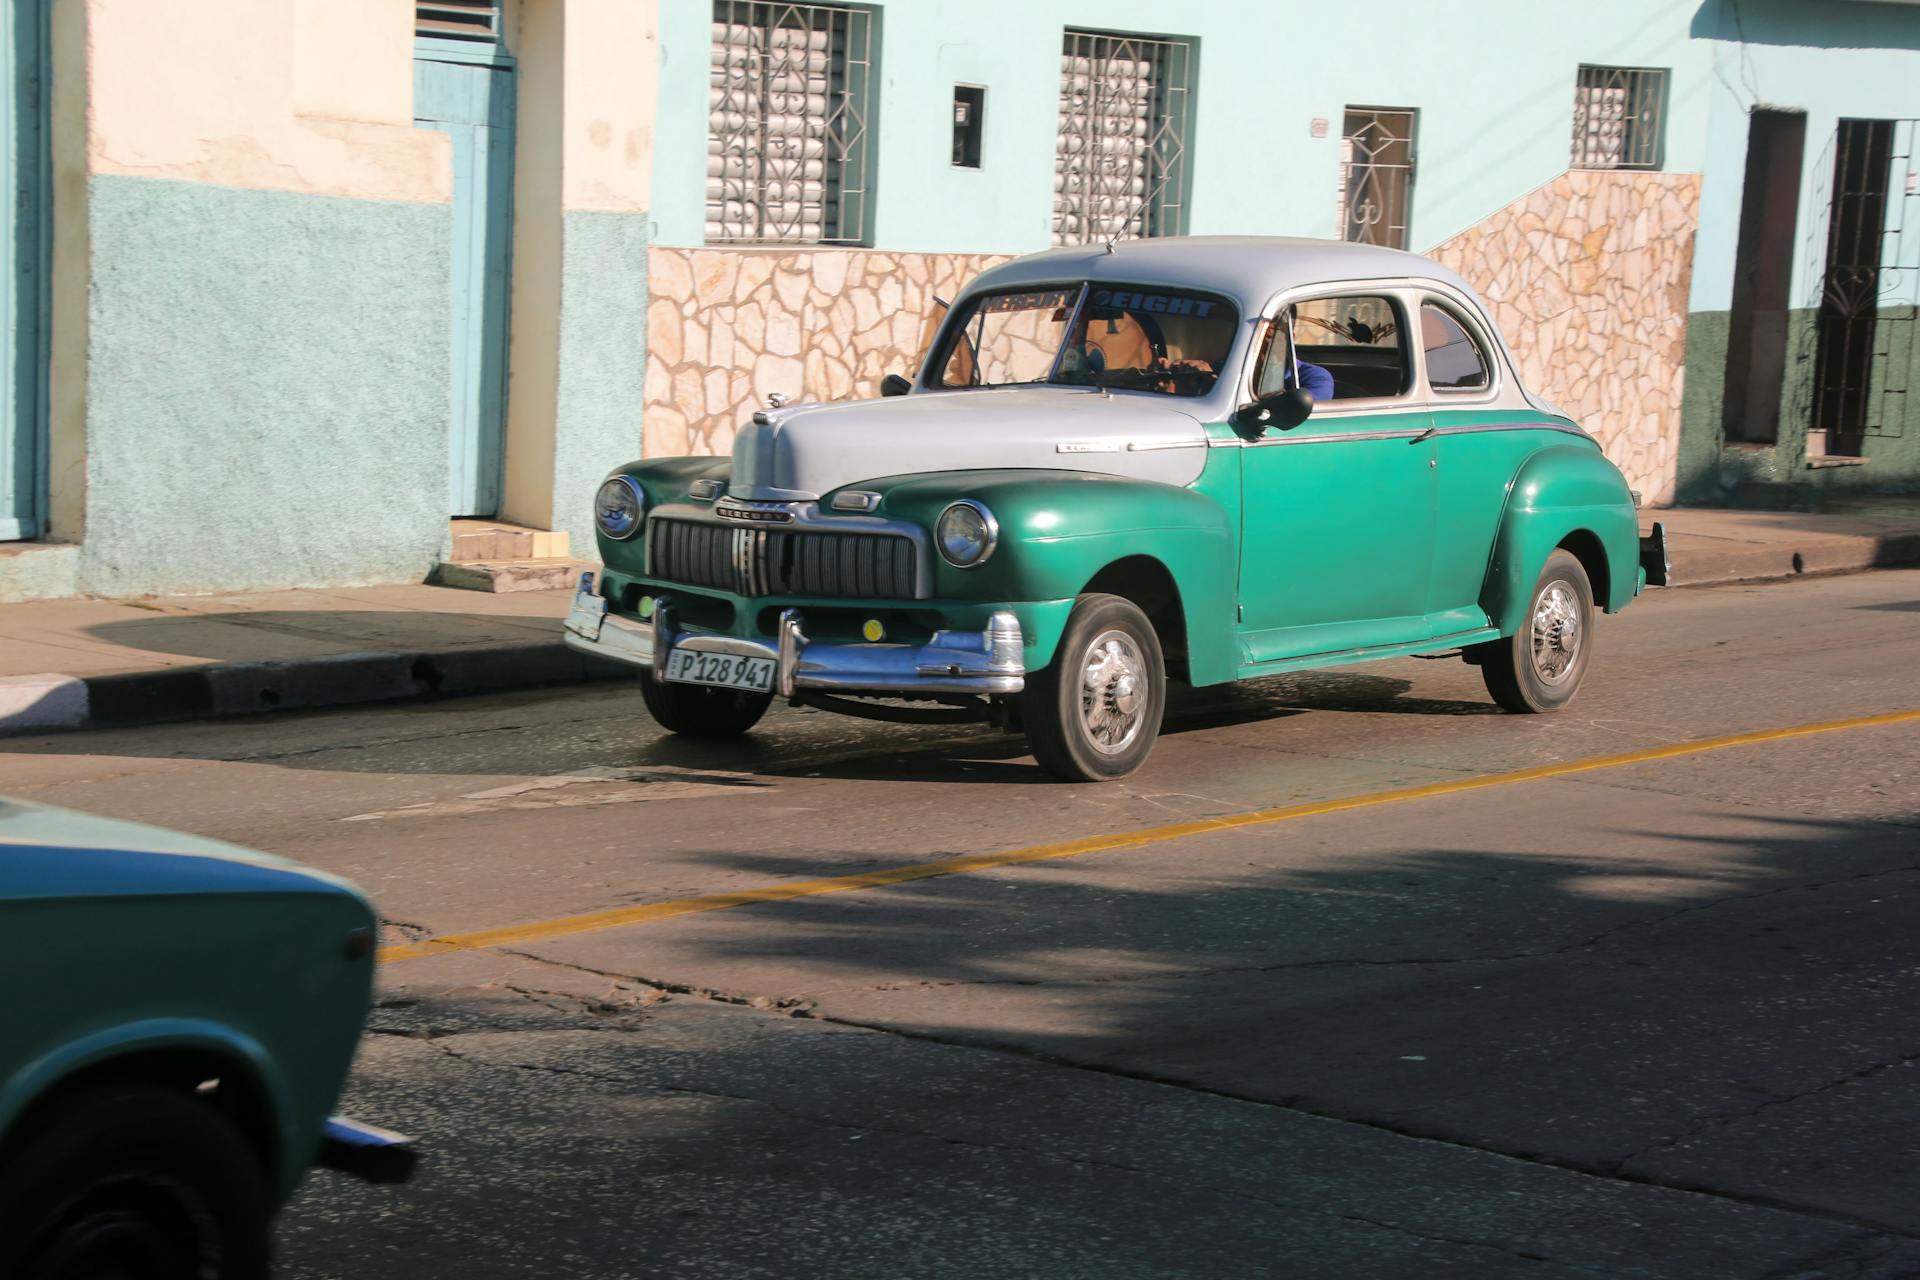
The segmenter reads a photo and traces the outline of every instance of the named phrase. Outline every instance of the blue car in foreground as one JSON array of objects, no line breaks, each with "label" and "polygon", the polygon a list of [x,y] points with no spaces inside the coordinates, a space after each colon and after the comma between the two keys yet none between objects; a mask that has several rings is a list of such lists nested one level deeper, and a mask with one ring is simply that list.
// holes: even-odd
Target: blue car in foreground
[{"label": "blue car in foreground", "polygon": [[271,1217],[314,1163],[328,1164],[386,1182],[407,1177],[413,1156],[406,1139],[331,1116],[363,1030],[371,989],[377,922],[367,899],[347,882],[267,854],[154,828],[0,800],[0,1220],[0,1278],[24,1280],[250,1278],[268,1274]]}]

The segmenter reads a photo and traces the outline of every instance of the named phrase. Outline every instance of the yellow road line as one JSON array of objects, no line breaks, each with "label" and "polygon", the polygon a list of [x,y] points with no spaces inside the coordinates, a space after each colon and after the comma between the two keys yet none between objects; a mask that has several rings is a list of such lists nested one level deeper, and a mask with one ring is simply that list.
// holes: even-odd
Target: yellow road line
[{"label": "yellow road line", "polygon": [[1920,709],[1743,733],[1502,773],[1475,776],[1426,785],[1151,827],[1135,831],[824,878],[611,909],[385,947],[378,953],[381,964],[545,940],[591,931],[653,923],[680,916],[821,895],[872,889],[930,878],[1162,843],[1212,832],[1241,829],[1390,804],[1437,797],[1815,735],[1920,721]]}]

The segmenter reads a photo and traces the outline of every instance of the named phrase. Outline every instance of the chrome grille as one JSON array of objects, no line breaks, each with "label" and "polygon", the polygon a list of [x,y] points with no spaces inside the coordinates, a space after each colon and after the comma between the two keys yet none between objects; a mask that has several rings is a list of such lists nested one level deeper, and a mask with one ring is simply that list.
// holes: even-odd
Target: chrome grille
[{"label": "chrome grille", "polygon": [[648,526],[647,563],[650,578],[723,590],[749,597],[784,595],[826,597],[905,599],[917,596],[917,558],[914,540],[895,534],[854,534],[715,524],[656,517]]}]

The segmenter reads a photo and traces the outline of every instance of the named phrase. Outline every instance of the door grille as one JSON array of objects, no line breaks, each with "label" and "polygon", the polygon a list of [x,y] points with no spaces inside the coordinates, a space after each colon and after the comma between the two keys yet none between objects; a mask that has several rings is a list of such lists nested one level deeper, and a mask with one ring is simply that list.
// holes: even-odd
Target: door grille
[{"label": "door grille", "polygon": [[849,534],[733,526],[657,518],[649,525],[647,547],[648,576],[692,586],[715,588],[751,598],[783,595],[907,600],[918,595],[917,548],[912,538],[892,534]]}]

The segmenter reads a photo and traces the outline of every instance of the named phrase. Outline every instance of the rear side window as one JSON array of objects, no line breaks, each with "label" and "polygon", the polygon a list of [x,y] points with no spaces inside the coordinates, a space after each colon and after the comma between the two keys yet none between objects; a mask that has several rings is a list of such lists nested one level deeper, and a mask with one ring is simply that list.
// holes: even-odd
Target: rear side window
[{"label": "rear side window", "polygon": [[1443,308],[1428,301],[1421,308],[1421,328],[1428,383],[1434,390],[1449,391],[1482,389],[1490,384],[1489,363],[1484,353],[1464,326]]},{"label": "rear side window", "polygon": [[[1402,396],[1411,386],[1412,367],[1398,303],[1386,296],[1359,295],[1301,301],[1293,309],[1293,330],[1301,365],[1323,368],[1332,380],[1334,401]],[[1283,312],[1271,329],[1268,344],[1255,383],[1255,395],[1271,395],[1292,385],[1286,346],[1287,314]],[[1303,370],[1303,380],[1311,387],[1313,374]]]}]

